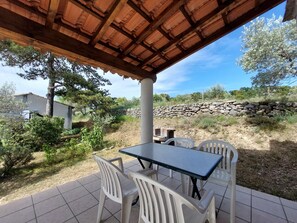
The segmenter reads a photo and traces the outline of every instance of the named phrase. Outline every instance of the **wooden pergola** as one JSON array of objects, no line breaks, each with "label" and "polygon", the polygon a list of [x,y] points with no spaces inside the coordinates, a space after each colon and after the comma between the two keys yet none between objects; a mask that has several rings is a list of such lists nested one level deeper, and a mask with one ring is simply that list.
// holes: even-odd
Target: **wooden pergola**
[{"label": "wooden pergola", "polygon": [[9,38],[20,44],[33,46],[42,50],[49,50],[58,55],[62,55],[79,62],[102,68],[103,70],[118,74],[126,78],[141,80],[147,78],[156,79],[156,74],[195,52],[268,10],[283,2],[285,0],[0,0],[0,39]]}]

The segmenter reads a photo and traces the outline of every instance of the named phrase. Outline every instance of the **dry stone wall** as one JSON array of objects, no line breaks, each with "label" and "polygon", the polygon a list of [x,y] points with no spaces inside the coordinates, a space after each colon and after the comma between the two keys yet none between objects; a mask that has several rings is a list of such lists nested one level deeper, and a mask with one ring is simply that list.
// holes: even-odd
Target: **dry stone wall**
[{"label": "dry stone wall", "polygon": [[[206,114],[238,116],[254,116],[259,115],[271,117],[276,115],[283,114],[290,112],[297,112],[297,102],[244,102],[229,101],[225,102],[212,102],[204,103],[186,104],[182,104],[170,106],[162,106],[154,108],[154,117],[190,117],[202,114]],[[126,114],[136,117],[140,117],[140,109],[136,108],[137,109],[127,109]]]}]

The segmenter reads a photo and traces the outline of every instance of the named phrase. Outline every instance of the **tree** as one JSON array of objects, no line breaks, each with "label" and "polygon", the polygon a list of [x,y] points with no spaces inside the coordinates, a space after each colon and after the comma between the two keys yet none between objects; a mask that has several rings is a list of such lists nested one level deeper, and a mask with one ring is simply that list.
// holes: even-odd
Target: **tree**
[{"label": "tree", "polygon": [[90,115],[100,116],[104,116],[112,112],[112,111],[116,104],[115,100],[111,97],[104,91],[96,92],[94,92],[90,90],[82,90],[74,94],[67,94],[69,95],[63,98],[67,101],[71,101],[75,106],[75,111],[79,112],[83,115],[92,114]]},{"label": "tree", "polygon": [[25,107],[25,104],[19,101],[15,100],[14,96],[15,92],[13,84],[4,84],[0,89],[0,164],[0,177],[6,175],[10,172],[13,167],[23,165],[27,163],[32,159],[33,159],[32,154],[33,150],[29,147],[28,139],[26,136],[24,126],[25,125],[24,120],[21,115],[21,113]]},{"label": "tree", "polygon": [[41,53],[32,47],[23,47],[9,40],[4,40],[0,42],[0,54],[3,58],[0,58],[4,63],[4,65],[11,66],[16,66],[24,70],[22,73],[18,73],[19,76],[29,80],[35,80],[39,78],[45,79],[49,80],[46,98],[47,97],[46,113],[49,117],[53,115],[54,95],[62,96],[66,96],[74,98],[77,93],[82,90],[89,90],[95,93],[103,92],[100,87],[111,83],[98,74],[96,68],[85,65],[81,65],[75,62],[69,60],[64,57],[60,57],[56,56],[50,52]]},{"label": "tree", "polygon": [[239,64],[247,73],[258,72],[252,79],[253,86],[267,86],[278,85],[285,81],[292,81],[294,82],[297,76],[297,37],[296,20],[288,21],[290,22],[282,23],[282,17],[276,19],[273,15],[272,19],[258,18],[249,25],[244,27],[242,39],[243,44],[242,49],[243,55],[239,60]]},{"label": "tree", "polygon": [[212,87],[208,90],[205,93],[205,98],[212,99],[224,99],[227,93],[223,86],[222,86],[218,84],[219,85],[216,85]]},{"label": "tree", "polygon": [[5,83],[0,89],[0,117],[6,116],[15,117],[20,117],[23,110],[24,110],[25,106],[25,105],[23,102],[15,100],[14,96],[15,92],[15,87],[11,84]]}]

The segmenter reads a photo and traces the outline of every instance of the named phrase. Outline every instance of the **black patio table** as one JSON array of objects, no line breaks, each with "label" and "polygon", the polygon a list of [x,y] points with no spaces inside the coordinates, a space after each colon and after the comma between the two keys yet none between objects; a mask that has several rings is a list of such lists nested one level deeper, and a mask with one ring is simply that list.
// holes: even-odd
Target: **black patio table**
[{"label": "black patio table", "polygon": [[192,149],[188,149],[181,147],[161,144],[155,143],[146,143],[138,145],[121,149],[118,151],[120,152],[137,158],[143,168],[145,168],[143,164],[142,160],[150,162],[150,168],[152,164],[156,164],[190,176],[193,183],[193,190],[192,197],[194,197],[196,192],[200,200],[201,198],[199,191],[197,187],[197,179],[207,180],[208,178],[223,158],[222,155],[215,154],[196,150]]}]

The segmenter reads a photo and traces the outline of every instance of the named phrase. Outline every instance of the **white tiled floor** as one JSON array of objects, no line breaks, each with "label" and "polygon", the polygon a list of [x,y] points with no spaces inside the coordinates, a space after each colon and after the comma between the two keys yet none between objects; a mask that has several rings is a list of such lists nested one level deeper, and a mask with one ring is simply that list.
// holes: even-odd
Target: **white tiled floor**
[{"label": "white tiled floor", "polygon": [[[64,184],[7,204],[0,207],[0,223],[88,223],[95,222],[96,220],[101,182],[100,181],[100,174],[92,174],[92,175]],[[236,187],[236,223],[283,223],[297,223],[297,202],[288,200],[239,186]],[[204,188],[214,190],[216,194],[216,207],[218,210],[217,223],[229,223],[230,190],[225,187],[211,183],[207,183]],[[114,223],[118,223],[120,220],[121,206],[109,200],[106,200],[103,215],[103,222]],[[181,191],[180,173],[174,173],[173,178],[168,177],[169,171],[164,168],[160,168],[159,175],[159,181],[177,191]],[[136,160],[124,164],[126,172],[140,170],[141,167]],[[139,205],[136,205],[132,207],[130,222],[138,222]]]}]

